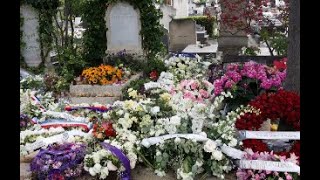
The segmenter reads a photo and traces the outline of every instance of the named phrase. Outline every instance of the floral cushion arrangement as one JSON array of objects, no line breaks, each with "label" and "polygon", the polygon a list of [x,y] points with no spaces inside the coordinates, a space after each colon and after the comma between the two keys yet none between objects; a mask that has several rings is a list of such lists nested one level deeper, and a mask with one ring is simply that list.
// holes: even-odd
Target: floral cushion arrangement
[{"label": "floral cushion arrangement", "polygon": [[86,146],[81,144],[67,143],[66,144],[52,145],[45,149],[42,149],[33,160],[31,164],[31,170],[33,174],[35,174],[38,179],[51,179],[49,180],[58,179],[69,179],[80,176],[82,172],[83,166],[84,165],[83,160],[86,153]]}]

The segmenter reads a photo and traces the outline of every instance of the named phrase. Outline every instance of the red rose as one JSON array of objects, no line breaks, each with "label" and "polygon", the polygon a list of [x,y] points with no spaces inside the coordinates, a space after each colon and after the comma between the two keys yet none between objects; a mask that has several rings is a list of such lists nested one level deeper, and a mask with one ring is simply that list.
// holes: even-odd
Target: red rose
[{"label": "red rose", "polygon": [[151,80],[156,81],[158,78],[158,74],[156,70],[155,70],[151,71],[151,73],[149,75],[150,79],[153,79]]}]

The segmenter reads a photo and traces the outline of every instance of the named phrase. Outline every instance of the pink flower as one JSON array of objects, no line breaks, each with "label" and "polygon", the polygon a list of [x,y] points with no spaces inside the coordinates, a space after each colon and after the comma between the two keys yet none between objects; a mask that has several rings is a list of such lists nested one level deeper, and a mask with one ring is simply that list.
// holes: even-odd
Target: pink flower
[{"label": "pink flower", "polygon": [[195,100],[199,103],[203,103],[203,98],[200,96]]},{"label": "pink flower", "polygon": [[193,81],[190,85],[191,89],[194,90],[198,88],[199,86],[197,82],[195,81]]},{"label": "pink flower", "polygon": [[266,174],[262,173],[260,173],[260,179],[265,179],[266,178]]},{"label": "pink flower", "polygon": [[196,100],[196,98],[192,93],[191,91],[186,91],[183,96],[184,99],[187,99]]},{"label": "pink flower", "polygon": [[228,80],[225,84],[225,88],[229,89],[233,88],[231,87],[236,83],[232,80]]},{"label": "pink flower", "polygon": [[286,174],[286,180],[292,180],[293,179],[291,175],[290,174]]},{"label": "pink flower", "polygon": [[204,98],[209,98],[209,93],[206,91],[202,89],[199,90],[200,95]]},{"label": "pink flower", "polygon": [[255,176],[255,180],[260,180],[260,178],[259,174],[256,174]]}]

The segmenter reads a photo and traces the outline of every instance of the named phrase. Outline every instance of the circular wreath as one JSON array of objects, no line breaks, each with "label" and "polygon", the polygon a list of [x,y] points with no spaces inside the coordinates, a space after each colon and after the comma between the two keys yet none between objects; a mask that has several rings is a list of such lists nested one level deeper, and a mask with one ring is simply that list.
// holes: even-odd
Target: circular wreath
[{"label": "circular wreath", "polygon": [[[287,125],[292,126],[295,131],[300,131],[300,96],[296,93],[283,90],[280,90],[275,93],[265,93],[258,96],[253,100],[249,103],[249,107],[253,108],[253,109],[240,114],[236,121],[235,127],[239,130],[250,130],[254,131],[259,129],[264,121],[268,119],[274,120],[279,119]],[[243,140],[243,144],[244,148],[251,148],[255,152],[261,152],[270,151],[266,143],[261,140],[255,139],[247,139]],[[285,151],[274,153],[282,156],[290,157],[290,153],[294,153],[295,155],[300,156],[300,141],[294,141],[293,145],[289,152]]]}]

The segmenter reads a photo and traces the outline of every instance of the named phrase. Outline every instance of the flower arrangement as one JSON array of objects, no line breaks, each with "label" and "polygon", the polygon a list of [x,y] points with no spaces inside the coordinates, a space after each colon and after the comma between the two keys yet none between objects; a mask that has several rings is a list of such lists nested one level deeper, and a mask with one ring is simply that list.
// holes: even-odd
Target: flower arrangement
[{"label": "flower arrangement", "polygon": [[88,84],[97,84],[104,85],[113,84],[118,82],[121,81],[123,74],[121,68],[110,66],[112,65],[105,65],[101,64],[100,66],[96,67],[91,67],[84,70],[83,71],[81,75],[82,76],[84,77]]},{"label": "flower arrangement", "polygon": [[31,164],[30,163],[32,173],[36,175],[38,179],[68,179],[77,177],[81,175],[83,166],[83,160],[86,153],[86,146],[81,144],[68,143],[64,144],[56,145],[51,145],[46,149],[41,149],[40,151],[33,160]]},{"label": "flower arrangement", "polygon": [[[297,173],[280,172],[274,171],[259,170],[245,169],[238,168],[236,175],[238,180],[260,179],[267,179],[290,180],[299,179],[299,174]],[[281,156],[275,155],[272,151],[270,152],[263,152],[257,153],[259,152],[254,152],[250,149],[245,149],[245,154],[243,159],[248,160],[254,160],[273,161],[290,162],[298,165],[299,163],[295,154],[290,154],[290,157]]]},{"label": "flower arrangement", "polygon": [[40,139],[51,136],[63,133],[65,130],[61,127],[45,129],[38,126],[40,125],[35,125],[34,128],[34,130],[28,129],[25,130],[20,132],[20,145],[23,144],[32,143],[39,139]]},{"label": "flower arrangement", "polygon": [[209,62],[204,61],[203,62],[199,56],[193,57],[187,57],[183,55],[179,55],[177,56],[173,56],[168,59],[164,61],[166,66],[167,67],[169,72],[170,72],[174,75],[176,83],[183,79],[198,78],[203,78],[206,74],[208,68],[210,64]]},{"label": "flower arrangement", "polygon": [[23,89],[28,89],[39,90],[44,88],[43,85],[44,81],[44,77],[41,75],[30,75],[20,80],[20,88]]},{"label": "flower arrangement", "polygon": [[282,88],[282,84],[286,76],[286,69],[279,69],[262,64],[257,63],[253,61],[250,61],[243,64],[232,63],[228,65],[225,74],[213,82],[214,86],[214,94],[218,96],[221,92],[230,90],[235,98],[232,101],[232,110],[242,104],[246,105],[249,101],[258,95],[264,92],[268,91],[275,91]]},{"label": "flower arrangement", "polygon": [[[286,130],[293,130],[300,131],[300,96],[296,93],[283,90],[279,90],[278,92],[274,93],[266,93],[262,94],[255,99],[250,102],[245,111],[241,112],[239,116],[236,121],[235,126],[238,130],[259,130],[263,122],[269,119],[272,121],[280,119],[280,124],[284,124],[290,128]],[[266,143],[261,140],[253,139],[243,140],[243,148],[251,148],[255,152],[261,152],[270,151]],[[290,151],[284,151],[274,153],[284,156],[289,157],[291,153],[293,153],[298,156],[300,155],[300,142],[296,140]]]}]

